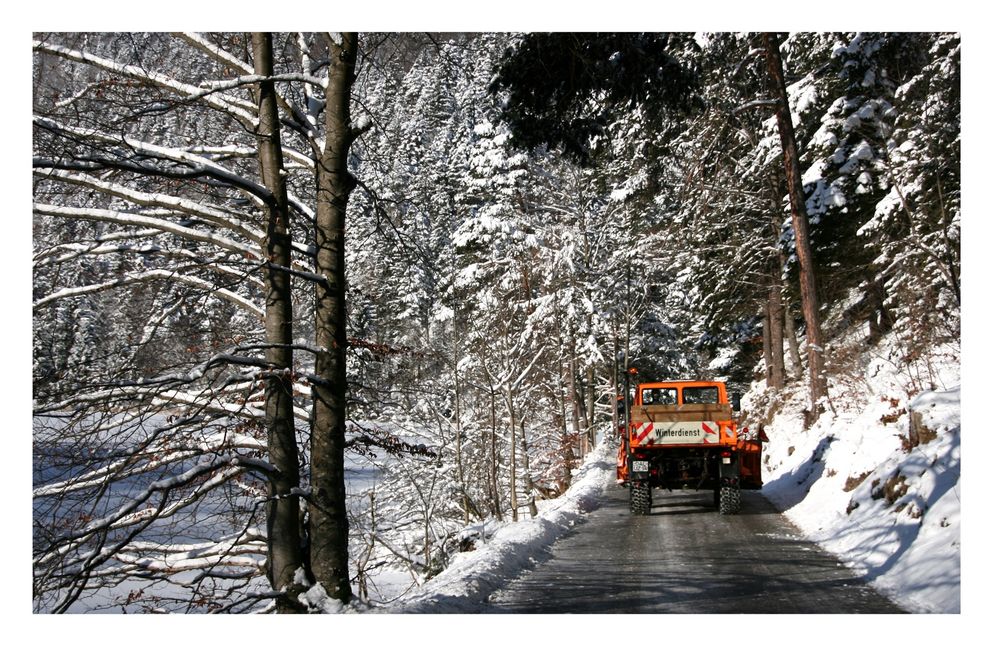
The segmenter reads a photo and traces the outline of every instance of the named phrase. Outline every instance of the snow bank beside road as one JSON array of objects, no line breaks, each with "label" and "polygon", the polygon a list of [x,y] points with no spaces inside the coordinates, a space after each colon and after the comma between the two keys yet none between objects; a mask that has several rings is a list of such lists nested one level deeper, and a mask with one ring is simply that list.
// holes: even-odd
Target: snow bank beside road
[{"label": "snow bank beside road", "polygon": [[[812,539],[854,569],[903,608],[915,612],[960,613],[961,434],[960,390],[957,386],[951,390],[923,392],[907,404],[887,391],[873,394],[870,402],[855,413],[824,414],[816,424],[803,431],[801,411],[789,403],[774,417],[767,429],[770,441],[765,449],[765,495]],[[920,413],[924,430],[923,442],[910,440],[910,414]]]},{"label": "snow bank beside road", "polygon": [[539,512],[535,518],[505,524],[497,530],[488,541],[479,544],[476,550],[456,555],[447,569],[421,587],[381,611],[396,613],[480,612],[484,601],[492,593],[533,565],[544,550],[567,531],[588,512],[596,507],[607,486],[613,481],[615,473],[615,451],[604,444],[591,452],[578,470],[574,471],[574,479],[568,491],[557,499],[538,502]]}]

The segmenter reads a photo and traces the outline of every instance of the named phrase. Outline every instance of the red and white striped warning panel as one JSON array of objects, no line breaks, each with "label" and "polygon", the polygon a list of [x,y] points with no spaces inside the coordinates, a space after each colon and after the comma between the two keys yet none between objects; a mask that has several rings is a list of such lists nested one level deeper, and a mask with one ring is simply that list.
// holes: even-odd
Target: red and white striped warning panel
[{"label": "red and white striped warning panel", "polygon": [[653,430],[655,425],[652,421],[638,425],[636,428],[636,445],[641,446],[653,444]]}]

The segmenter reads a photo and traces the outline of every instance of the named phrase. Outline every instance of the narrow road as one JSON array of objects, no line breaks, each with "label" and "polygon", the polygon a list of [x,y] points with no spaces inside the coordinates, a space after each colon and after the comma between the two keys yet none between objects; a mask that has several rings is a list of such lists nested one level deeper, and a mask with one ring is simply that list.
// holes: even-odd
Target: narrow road
[{"label": "narrow road", "polygon": [[903,613],[836,560],[803,537],[760,493],[743,491],[743,512],[734,516],[721,516],[712,506],[712,492],[654,491],[652,515],[630,515],[626,490],[613,487],[602,505],[552,547],[549,558],[490,598],[487,613]]}]

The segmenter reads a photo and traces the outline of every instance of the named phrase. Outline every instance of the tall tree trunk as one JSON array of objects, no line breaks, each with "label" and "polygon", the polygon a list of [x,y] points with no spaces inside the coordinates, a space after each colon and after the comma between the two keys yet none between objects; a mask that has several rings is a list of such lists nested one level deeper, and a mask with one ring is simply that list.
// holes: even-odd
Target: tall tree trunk
[{"label": "tall tree trunk", "polygon": [[587,449],[588,453],[594,449],[596,437],[596,431],[594,421],[595,417],[596,405],[594,374],[594,370],[593,366],[588,366],[586,373],[585,406],[585,411],[587,438]]},{"label": "tall tree trunk", "polygon": [[806,322],[806,328],[812,410],[813,416],[822,410],[821,405],[828,393],[824,368],[823,338],[820,326],[819,309],[811,247],[808,234],[808,222],[798,156],[778,42],[775,33],[764,33],[765,52],[772,89],[777,98],[776,116],[782,147],[784,165],[797,253],[800,267],[800,282],[803,315]]},{"label": "tall tree trunk", "polygon": [[459,345],[458,322],[456,317],[453,328],[453,353],[452,366],[455,395],[454,415],[455,421],[456,472],[458,480],[459,490],[462,497],[462,501],[465,524],[469,523],[470,515],[468,495],[466,489],[462,455],[461,393],[459,383],[460,376],[459,371]]},{"label": "tall tree trunk", "polygon": [[792,369],[792,377],[799,380],[803,374],[803,368],[801,358],[799,352],[799,346],[795,330],[794,315],[791,309],[791,304],[786,302],[784,305],[784,319],[785,335],[788,346]]},{"label": "tall tree trunk", "polygon": [[513,521],[518,521],[519,517],[518,512],[519,504],[517,492],[517,423],[514,406],[514,400],[513,391],[508,382],[505,388],[505,398],[509,414],[509,423],[511,444],[510,455],[510,493],[509,497]]},{"label": "tall tree trunk", "polygon": [[[296,571],[303,565],[303,553],[300,538],[300,517],[299,498],[290,493],[301,483],[293,413],[291,371],[293,363],[292,342],[292,308],[290,274],[291,246],[287,192],[281,150],[280,128],[274,84],[265,80],[256,86],[259,106],[258,151],[263,182],[272,194],[264,244],[265,267],[264,271],[266,359],[269,369],[265,382],[265,416],[269,461],[277,470],[270,477],[267,513],[268,578],[275,592],[285,590],[290,595],[277,598],[277,612],[282,613],[302,610],[292,590]],[[269,33],[252,33],[252,44],[255,73],[265,77],[273,76],[272,40]]]},{"label": "tall tree trunk", "polygon": [[560,471],[560,491],[568,488],[572,480],[573,458],[573,453],[569,435],[565,410],[565,389],[563,381],[563,372],[564,366],[561,351],[558,361],[558,371],[555,378],[555,387],[553,394],[555,408],[553,412],[556,416],[560,437],[560,443],[559,454],[561,462]]},{"label": "tall tree trunk", "polygon": [[768,293],[768,316],[771,335],[771,354],[773,375],[771,386],[780,389],[784,387],[786,372],[784,360],[784,305],[782,295],[783,278],[785,259],[781,244],[782,226],[782,204],[783,198],[780,185],[781,177],[780,169],[776,166],[770,173],[772,213],[771,221],[773,245],[771,251],[770,274],[770,283]]},{"label": "tall tree trunk", "polygon": [[611,405],[613,426],[617,429],[622,417],[619,412],[619,402],[618,397],[623,395],[623,389],[621,385],[621,380],[619,376],[619,368],[618,359],[620,352],[620,343],[619,339],[617,317],[612,320],[611,330],[613,349],[613,360],[611,365],[610,374],[612,382],[612,401]]},{"label": "tall tree trunk", "polygon": [[534,486],[530,472],[530,463],[525,426],[525,417],[520,418],[520,430],[522,449],[522,464],[524,471],[524,481],[526,493],[528,497],[529,513],[532,518],[537,517],[537,508],[535,500]]},{"label": "tall tree trunk", "polygon": [[568,432],[568,426],[566,414],[566,404],[564,374],[566,364],[563,357],[564,353],[562,334],[562,327],[561,310],[556,308],[556,348],[558,352],[558,371],[556,377],[558,395],[557,400],[557,413],[561,436],[561,446],[560,446],[562,461],[563,489],[567,488],[571,484],[574,455],[571,439]]},{"label": "tall tree trunk", "polygon": [[578,448],[578,456],[582,458],[584,451],[584,445],[581,433],[581,419],[580,400],[577,379],[577,367],[575,339],[571,335],[570,340],[570,351],[568,363],[569,379],[569,395],[572,407],[572,436]]},{"label": "tall tree trunk", "polygon": [[314,576],[332,598],[347,602],[352,596],[349,578],[348,531],[344,477],[347,378],[346,369],[347,334],[346,327],[345,227],[348,198],[356,184],[347,167],[348,153],[357,133],[351,127],[349,106],[357,49],[357,36],[354,32],[329,36],[330,69],[326,95],[325,146],[317,168],[318,203],[316,217],[316,271],[323,277],[316,289],[316,379],[313,385],[313,423],[311,445],[311,463],[310,560]]},{"label": "tall tree trunk", "polygon": [[769,315],[768,303],[765,302],[764,314],[762,322],[762,355],[764,362],[766,387],[773,387],[773,347],[771,340],[773,333],[771,327],[771,319]]},{"label": "tall tree trunk", "polygon": [[772,277],[772,281],[768,293],[767,315],[770,325],[772,353],[771,351],[772,367],[771,386],[777,389],[783,389],[785,380],[783,321],[783,310],[781,294],[780,275]]},{"label": "tall tree trunk", "polygon": [[489,470],[489,477],[492,513],[495,517],[501,518],[502,514],[499,485],[499,478],[498,474],[500,465],[498,448],[496,402],[496,392],[491,381],[489,389],[490,390],[491,422],[490,441],[491,463]]}]

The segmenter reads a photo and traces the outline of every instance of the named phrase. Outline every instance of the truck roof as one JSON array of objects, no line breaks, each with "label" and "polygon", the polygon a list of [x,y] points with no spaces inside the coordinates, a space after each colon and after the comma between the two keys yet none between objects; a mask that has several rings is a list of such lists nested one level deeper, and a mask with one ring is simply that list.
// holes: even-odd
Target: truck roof
[{"label": "truck roof", "polygon": [[[649,382],[640,383],[636,386],[634,400],[634,405],[641,405],[646,402],[643,398],[643,392],[647,390],[663,389],[667,388],[676,389],[679,395],[679,402],[682,404],[686,402],[683,397],[683,389],[693,387],[715,387],[719,389],[718,398],[718,404],[728,404],[728,394],[725,383],[721,381],[709,380],[675,380],[671,381]],[[669,402],[673,403],[678,401],[678,398],[674,398]]]},{"label": "truck roof", "polygon": [[637,386],[642,387],[653,388],[672,387],[684,385],[689,386],[718,386],[725,387],[725,382],[710,380],[671,380],[669,381],[645,382],[640,382]]}]

